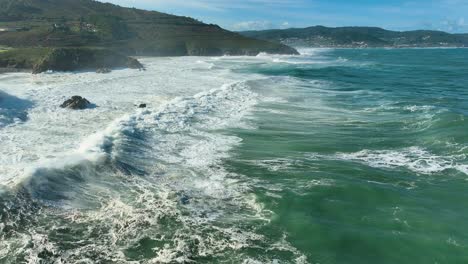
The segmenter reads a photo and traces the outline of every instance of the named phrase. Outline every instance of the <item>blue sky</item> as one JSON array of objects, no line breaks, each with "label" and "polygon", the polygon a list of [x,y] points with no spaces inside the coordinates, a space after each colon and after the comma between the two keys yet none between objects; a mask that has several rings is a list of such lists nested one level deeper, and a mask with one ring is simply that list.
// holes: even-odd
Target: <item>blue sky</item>
[{"label": "blue sky", "polygon": [[452,32],[468,32],[468,0],[388,0],[384,1],[370,0],[101,0],[121,5],[154,10],[179,15],[191,16],[207,23],[214,23],[231,30],[244,30],[278,28],[303,27],[315,25],[336,26],[377,26],[395,30],[430,29]]}]

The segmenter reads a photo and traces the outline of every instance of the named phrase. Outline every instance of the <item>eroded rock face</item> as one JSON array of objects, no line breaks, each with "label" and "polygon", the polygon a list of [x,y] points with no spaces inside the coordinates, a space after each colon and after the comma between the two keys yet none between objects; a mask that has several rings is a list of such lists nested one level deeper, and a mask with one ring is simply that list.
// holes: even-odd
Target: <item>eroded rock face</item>
[{"label": "eroded rock face", "polygon": [[75,110],[82,110],[87,108],[91,106],[91,103],[86,99],[80,96],[73,96],[73,97],[65,101],[60,107],[65,108],[67,108]]}]

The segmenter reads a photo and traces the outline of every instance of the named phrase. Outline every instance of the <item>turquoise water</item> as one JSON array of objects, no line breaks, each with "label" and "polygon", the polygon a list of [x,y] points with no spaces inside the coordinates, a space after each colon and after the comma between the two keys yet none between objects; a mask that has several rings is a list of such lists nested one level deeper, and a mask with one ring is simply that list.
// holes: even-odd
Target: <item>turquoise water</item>
[{"label": "turquoise water", "polygon": [[[21,119],[14,121],[14,107],[4,112],[5,127],[0,127],[0,139],[9,148],[0,152],[4,175],[0,197],[0,263],[333,263],[468,263],[468,49],[309,49],[300,56],[276,56],[204,58],[168,58],[143,60],[149,71],[137,73],[122,71],[97,79],[92,73],[71,75],[57,73],[31,78],[18,74],[0,79],[0,84],[11,84],[13,88],[4,90],[22,102]],[[57,112],[51,105],[68,89],[81,92],[100,106],[81,113]],[[32,88],[16,95],[14,85],[20,78]],[[142,98],[149,103],[149,109],[135,111],[133,102]],[[78,149],[72,155],[62,154],[62,148]],[[25,175],[16,185],[10,183]]]},{"label": "turquoise water", "polygon": [[236,160],[227,162],[231,169],[259,181],[254,190],[268,209],[275,212],[269,232],[285,232],[289,234],[288,240],[314,263],[464,263],[468,261],[467,189],[468,119],[468,66],[467,62],[468,50],[429,49],[413,50],[332,50],[319,52],[324,64],[300,64],[256,65],[240,71],[252,71],[278,78],[261,85],[266,97],[270,92],[268,86],[285,98],[285,102],[262,104],[253,116],[258,129],[254,131],[236,131],[244,143],[236,151]]}]

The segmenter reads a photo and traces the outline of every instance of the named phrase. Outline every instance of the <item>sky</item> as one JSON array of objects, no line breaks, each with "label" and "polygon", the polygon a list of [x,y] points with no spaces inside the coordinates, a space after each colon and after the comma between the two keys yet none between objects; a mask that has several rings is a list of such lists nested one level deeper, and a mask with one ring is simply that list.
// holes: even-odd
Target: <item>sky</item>
[{"label": "sky", "polygon": [[468,33],[468,0],[334,0],[100,0],[124,6],[140,8],[173,14],[193,17],[206,23],[217,24],[227,29],[236,31],[249,30],[258,30],[276,28],[304,27],[318,25],[335,27],[340,26],[376,26],[394,30],[406,30],[423,29],[440,30],[455,33]]}]

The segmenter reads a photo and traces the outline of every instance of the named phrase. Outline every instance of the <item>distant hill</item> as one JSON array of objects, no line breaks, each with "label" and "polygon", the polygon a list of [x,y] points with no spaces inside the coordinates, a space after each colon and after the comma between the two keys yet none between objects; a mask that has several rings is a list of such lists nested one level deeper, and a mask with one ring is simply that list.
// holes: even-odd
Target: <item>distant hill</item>
[{"label": "distant hill", "polygon": [[124,8],[116,5],[89,0],[0,0],[0,46],[22,47],[105,47],[130,55],[177,56],[179,55],[255,55],[261,52],[288,54],[297,53],[294,49],[282,44],[249,38],[223,29],[218,26],[206,24],[191,18],[171,15],[153,11],[148,11],[131,8]]},{"label": "distant hill", "polygon": [[319,26],[304,28],[296,28],[280,30],[249,31],[241,32],[242,35],[263,40],[272,41],[297,47],[396,47],[468,47],[468,34],[450,34],[445,32],[424,30],[410,31],[403,32],[386,30],[381,28],[373,27],[341,27],[335,28]]}]

